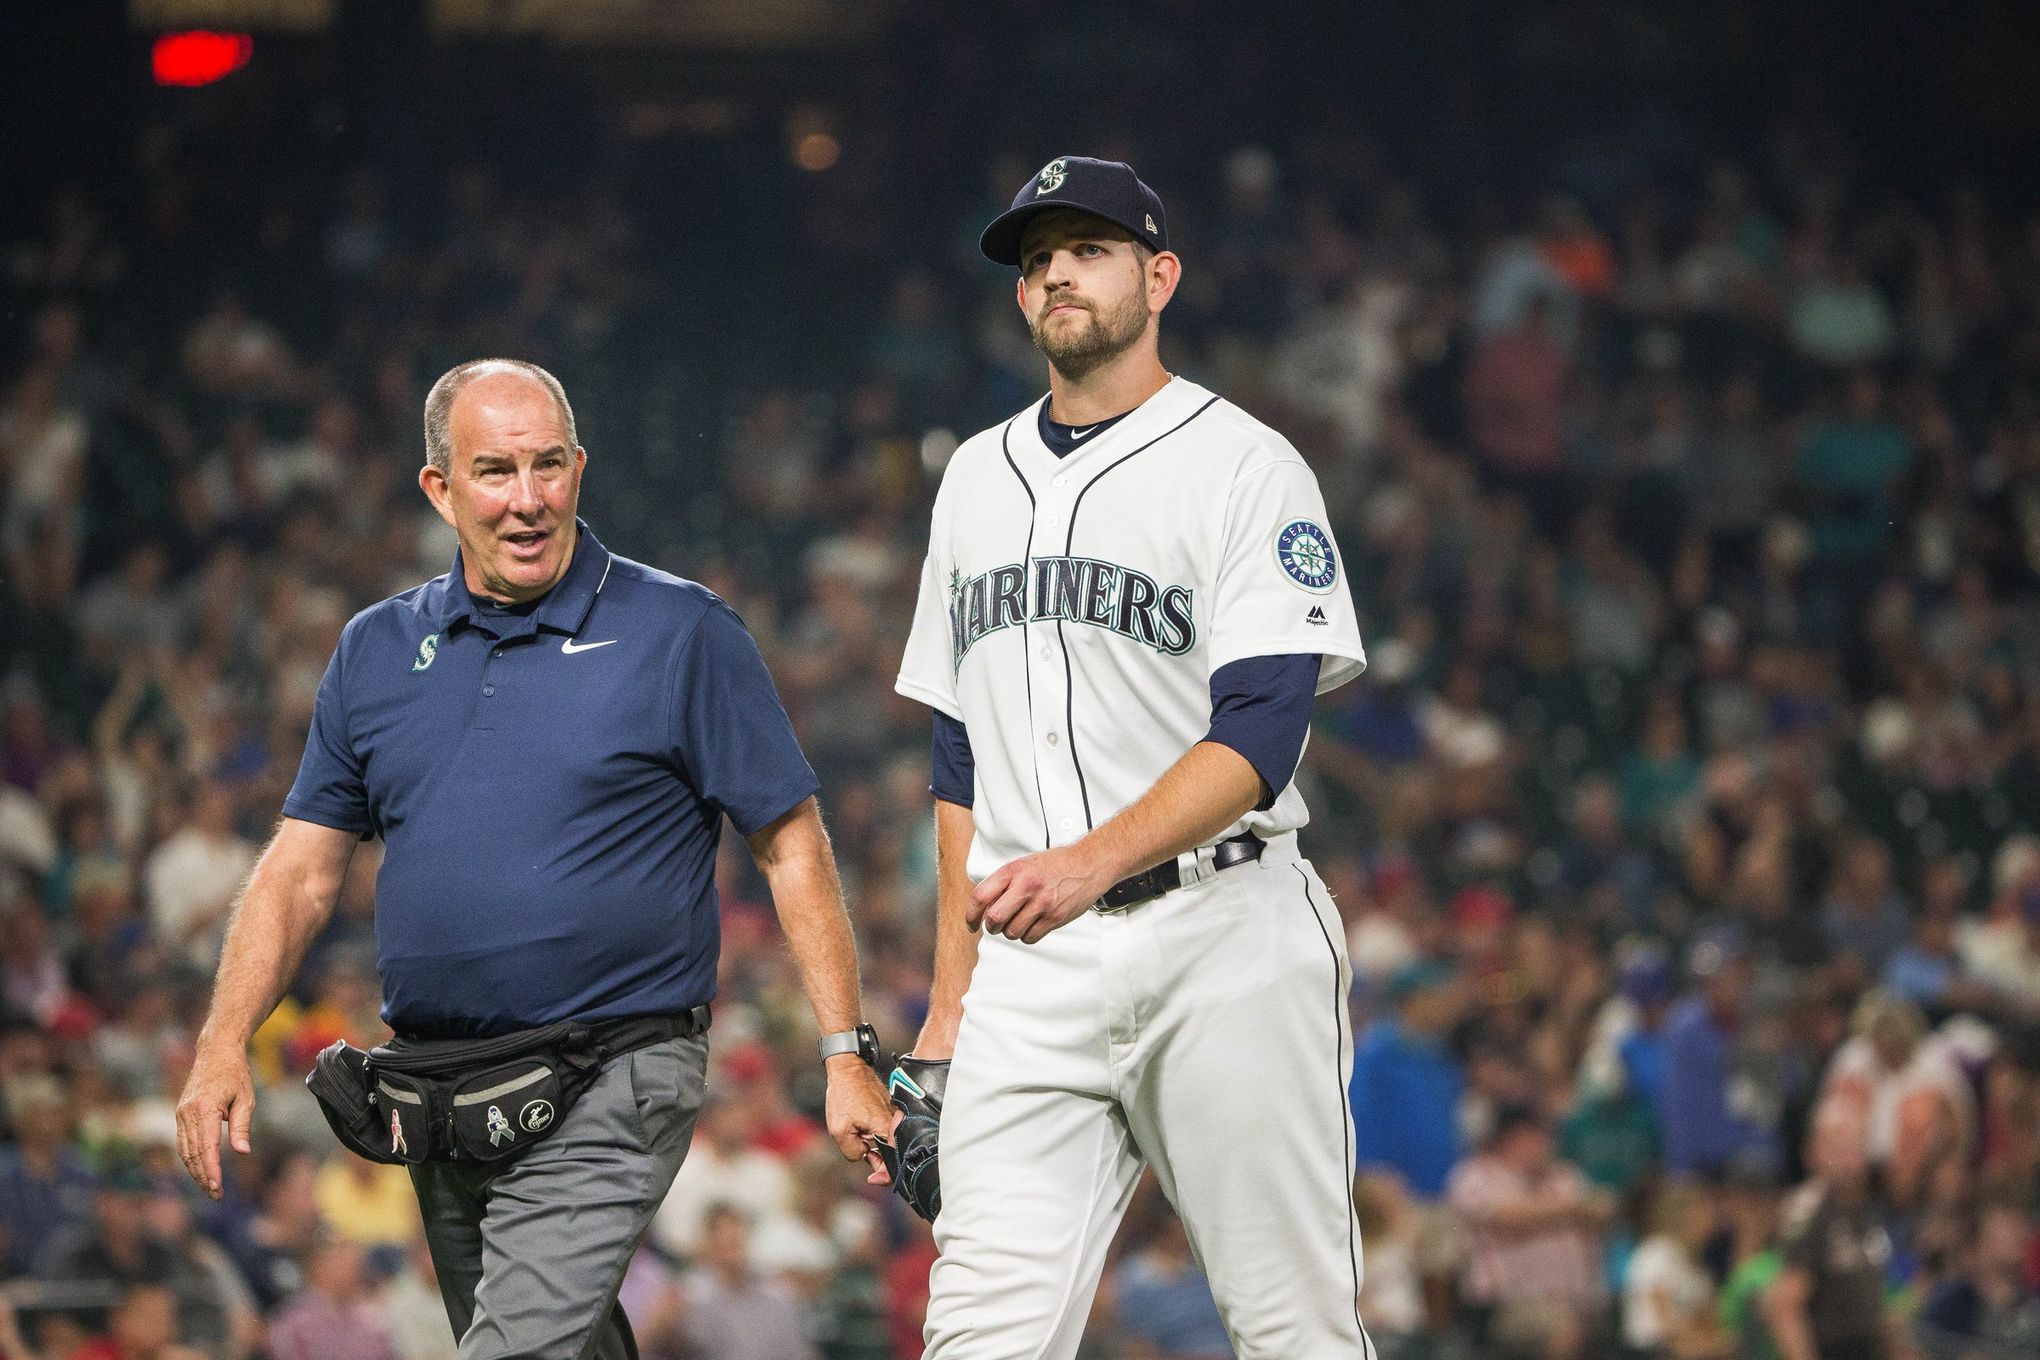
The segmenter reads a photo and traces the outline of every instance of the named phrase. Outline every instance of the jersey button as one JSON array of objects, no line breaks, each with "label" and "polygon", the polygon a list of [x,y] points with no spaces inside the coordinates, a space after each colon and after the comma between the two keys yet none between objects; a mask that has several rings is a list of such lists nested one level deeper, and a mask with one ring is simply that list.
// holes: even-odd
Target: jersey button
[{"label": "jersey button", "polygon": [[503,655],[503,649],[500,647],[495,647],[491,653],[492,657],[499,658]]},{"label": "jersey button", "polygon": [[495,693],[495,687],[492,684],[483,686],[483,693],[485,697],[493,697]]},{"label": "jersey button", "polygon": [[1053,480],[1053,485],[1059,487],[1067,485],[1067,476],[1058,475]]},{"label": "jersey button", "polygon": [[1047,743],[1051,746],[1059,745],[1059,733],[1052,731],[1047,734],[1046,739]]},{"label": "jersey button", "polygon": [[1067,831],[1073,829],[1073,820],[1069,818],[1063,818],[1060,822],[1060,829]]}]

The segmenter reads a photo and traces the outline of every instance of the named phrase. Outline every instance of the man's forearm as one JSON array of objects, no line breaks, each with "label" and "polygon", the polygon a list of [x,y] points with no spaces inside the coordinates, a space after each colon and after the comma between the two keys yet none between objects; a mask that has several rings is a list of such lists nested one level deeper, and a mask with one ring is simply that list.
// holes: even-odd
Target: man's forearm
[{"label": "man's forearm", "polygon": [[1783,1360],[1819,1360],[1819,1352],[1807,1312],[1810,1295],[1810,1282],[1803,1271],[1788,1268],[1768,1288],[1762,1298],[1762,1308],[1777,1350]]},{"label": "man's forearm", "polygon": [[927,1017],[912,1051],[915,1057],[947,1060],[953,1053],[962,1016],[962,1000],[976,962],[979,936],[966,917],[972,887],[965,868],[974,833],[972,809],[938,799],[935,805],[937,828],[937,915],[934,969]]},{"label": "man's forearm", "polygon": [[861,992],[855,943],[830,845],[815,802],[811,799],[751,838],[752,848],[771,891],[773,904],[822,1034],[851,1029],[861,1021]]},{"label": "man's forearm", "polygon": [[1213,742],[1198,742],[1161,776],[1146,794],[1085,837],[1080,843],[1111,882],[1144,871],[1210,841],[1259,804],[1263,782],[1251,763],[1232,748]]},{"label": "man's forearm", "polygon": [[[232,912],[215,981],[212,1003],[199,1038],[200,1047],[224,1044],[240,1052],[282,997],[310,945],[331,916],[345,875],[346,855],[307,853],[305,832],[285,827],[279,831],[257,864]],[[324,827],[310,834],[324,840]]]}]

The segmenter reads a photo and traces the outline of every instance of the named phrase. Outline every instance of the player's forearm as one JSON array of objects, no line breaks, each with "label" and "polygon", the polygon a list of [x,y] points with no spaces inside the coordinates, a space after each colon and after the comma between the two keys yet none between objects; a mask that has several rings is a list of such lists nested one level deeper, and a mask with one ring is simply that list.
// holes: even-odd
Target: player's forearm
[{"label": "player's forearm", "polygon": [[286,822],[266,848],[235,906],[225,937],[208,1015],[198,1039],[200,1049],[221,1046],[242,1052],[255,1031],[280,1001],[309,947],[330,918],[338,898],[351,850],[306,843],[345,834],[318,827],[309,833]]},{"label": "player's forearm", "polygon": [[938,901],[934,971],[928,1014],[912,1051],[915,1057],[946,1060],[953,1053],[962,1017],[962,1000],[976,962],[979,936],[966,919],[972,889],[965,867],[974,832],[972,809],[937,799],[937,885]]},{"label": "player's forearm", "polygon": [[1262,780],[1252,764],[1232,748],[1213,742],[1200,742],[1183,755],[1141,798],[1086,836],[1081,844],[1108,885],[1210,842],[1260,803]]},{"label": "player's forearm", "polygon": [[1762,1297],[1762,1310],[1781,1360],[1820,1360],[1807,1312],[1810,1288],[1803,1272],[1789,1269],[1775,1280]]},{"label": "player's forearm", "polygon": [[815,800],[810,799],[749,839],[772,896],[774,907],[820,1030],[825,1034],[851,1029],[861,1021],[861,992],[855,943],[833,855]]}]

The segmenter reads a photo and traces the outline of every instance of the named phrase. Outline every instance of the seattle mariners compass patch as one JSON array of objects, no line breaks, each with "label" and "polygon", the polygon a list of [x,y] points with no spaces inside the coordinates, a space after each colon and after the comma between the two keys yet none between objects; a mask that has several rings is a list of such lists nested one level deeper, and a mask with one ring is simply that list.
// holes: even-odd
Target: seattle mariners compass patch
[{"label": "seattle mariners compass patch", "polygon": [[1278,562],[1292,580],[1305,589],[1317,593],[1329,593],[1336,583],[1337,567],[1330,534],[1309,520],[1295,520],[1283,527],[1276,536],[1274,545]]}]

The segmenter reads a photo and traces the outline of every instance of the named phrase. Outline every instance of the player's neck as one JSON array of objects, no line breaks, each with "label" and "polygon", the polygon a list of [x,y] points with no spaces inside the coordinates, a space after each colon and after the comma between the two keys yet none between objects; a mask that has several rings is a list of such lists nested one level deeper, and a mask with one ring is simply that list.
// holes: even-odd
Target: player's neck
[{"label": "player's neck", "polygon": [[1070,378],[1051,365],[1049,369],[1051,388],[1049,418],[1061,424],[1083,426],[1122,415],[1143,404],[1171,380],[1152,345],[1138,345],[1079,378]]}]

